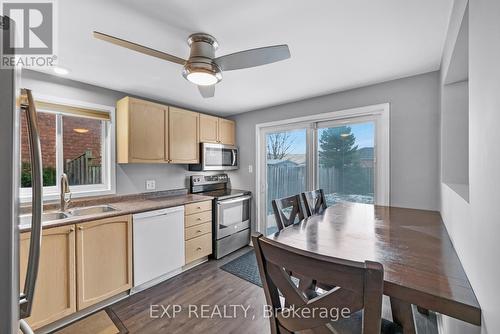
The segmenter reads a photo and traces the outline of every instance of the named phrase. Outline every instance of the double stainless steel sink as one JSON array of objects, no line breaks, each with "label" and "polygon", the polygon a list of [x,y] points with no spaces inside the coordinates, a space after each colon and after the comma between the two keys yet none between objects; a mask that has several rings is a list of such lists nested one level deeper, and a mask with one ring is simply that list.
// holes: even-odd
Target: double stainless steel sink
[{"label": "double stainless steel sink", "polygon": [[[90,215],[94,215],[109,212],[120,211],[110,205],[98,205],[96,206],[75,208],[65,212],[55,211],[57,212],[47,212],[42,214],[42,223],[52,222],[69,218],[74,217],[86,216]],[[32,214],[20,216],[20,225],[30,225]]]},{"label": "double stainless steel sink", "polygon": [[77,208],[70,210],[69,211],[70,216],[82,216],[91,215],[109,212],[118,211],[117,209],[109,205],[100,205],[96,206],[88,207]]}]

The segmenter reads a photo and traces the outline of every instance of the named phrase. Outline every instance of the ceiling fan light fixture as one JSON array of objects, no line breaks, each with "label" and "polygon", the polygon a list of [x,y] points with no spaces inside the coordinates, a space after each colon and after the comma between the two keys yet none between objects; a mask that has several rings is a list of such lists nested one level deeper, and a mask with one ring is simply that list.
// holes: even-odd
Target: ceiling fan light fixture
[{"label": "ceiling fan light fixture", "polygon": [[187,41],[190,48],[189,58],[185,59],[130,41],[100,32],[94,30],[93,34],[94,38],[150,56],[181,65],[183,69],[182,73],[185,79],[198,86],[199,93],[205,98],[210,98],[214,96],[215,90],[215,85],[222,80],[222,71],[230,71],[260,66],[284,60],[290,58],[290,51],[288,45],[284,44],[261,47],[237,52],[216,57],[215,52],[218,48],[218,41],[212,36],[205,33],[195,33],[189,36]]},{"label": "ceiling fan light fixture", "polygon": [[213,64],[199,63],[201,64],[193,63],[189,63],[184,66],[183,75],[186,79],[194,84],[201,86],[208,86],[217,84],[218,82],[222,80],[222,72],[218,66],[212,63]]},{"label": "ceiling fan light fixture", "polygon": [[217,84],[218,80],[214,74],[205,72],[192,72],[186,75],[187,80],[197,85],[206,86]]}]

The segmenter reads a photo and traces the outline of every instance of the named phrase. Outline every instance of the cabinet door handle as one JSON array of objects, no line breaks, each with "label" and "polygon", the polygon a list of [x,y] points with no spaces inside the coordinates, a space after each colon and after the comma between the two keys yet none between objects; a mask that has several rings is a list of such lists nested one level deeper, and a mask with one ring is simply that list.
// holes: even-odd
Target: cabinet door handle
[{"label": "cabinet door handle", "polygon": [[201,207],[199,206],[196,208],[199,210],[201,210]]},{"label": "cabinet door handle", "polygon": [[83,228],[84,227],[80,226],[79,225],[78,230],[83,230]]},{"label": "cabinet door handle", "polygon": [[200,247],[199,247],[195,250],[200,251],[203,249]]},{"label": "cabinet door handle", "polygon": [[203,220],[201,218],[197,218],[198,222],[199,221]]},{"label": "cabinet door handle", "polygon": [[202,230],[197,230],[197,233],[202,233]]},{"label": "cabinet door handle", "polygon": [[70,228],[69,230],[70,232],[74,232],[76,230],[74,228]]}]

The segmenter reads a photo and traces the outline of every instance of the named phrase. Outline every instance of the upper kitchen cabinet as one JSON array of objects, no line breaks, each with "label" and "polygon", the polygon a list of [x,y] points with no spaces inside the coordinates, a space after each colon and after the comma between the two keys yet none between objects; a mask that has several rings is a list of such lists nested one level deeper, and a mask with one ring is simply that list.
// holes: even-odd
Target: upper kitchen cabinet
[{"label": "upper kitchen cabinet", "polygon": [[166,106],[129,97],[125,97],[117,102],[116,128],[117,158],[117,163],[165,163],[168,159],[168,147],[165,142],[168,137],[168,107]]},{"label": "upper kitchen cabinet", "polygon": [[199,121],[199,113],[189,111],[173,107],[169,107],[168,138],[169,156],[169,163],[182,163],[187,164],[199,162],[199,137],[198,133]]},{"label": "upper kitchen cabinet", "polygon": [[231,145],[235,145],[235,122],[230,120],[225,119],[207,115],[200,114],[200,142],[217,143]]},{"label": "upper kitchen cabinet", "polygon": [[219,143],[219,118],[217,117],[201,114],[200,113],[199,128],[200,138],[200,142],[215,143]]},{"label": "upper kitchen cabinet", "polygon": [[224,144],[231,145],[235,145],[235,122],[230,120],[219,118],[219,143]]},{"label": "upper kitchen cabinet", "polygon": [[160,163],[195,164],[199,163],[199,143],[203,142],[235,145],[235,122],[230,120],[202,114],[195,112],[129,97],[125,97],[117,102],[116,123],[117,163]]}]

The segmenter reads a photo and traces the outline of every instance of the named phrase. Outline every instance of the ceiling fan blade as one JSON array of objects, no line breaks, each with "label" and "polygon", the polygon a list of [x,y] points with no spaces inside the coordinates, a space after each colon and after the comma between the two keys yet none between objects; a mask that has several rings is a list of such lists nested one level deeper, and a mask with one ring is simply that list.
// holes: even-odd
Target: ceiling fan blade
[{"label": "ceiling fan blade", "polygon": [[209,98],[214,97],[215,91],[215,85],[211,85],[207,86],[198,85],[198,88],[201,95],[205,98]]},{"label": "ceiling fan blade", "polygon": [[186,60],[151,48],[132,42],[99,32],[95,31],[93,33],[94,38],[102,40],[132,50],[151,56],[165,60],[176,63],[181,65],[185,64]]},{"label": "ceiling fan blade", "polygon": [[214,59],[215,63],[224,71],[236,70],[241,69],[259,66],[276,62],[290,58],[290,53],[288,45],[274,45],[276,46],[271,46],[247,50],[226,55]]}]

